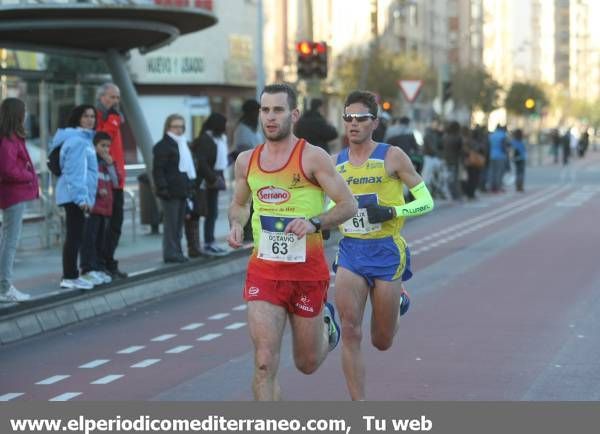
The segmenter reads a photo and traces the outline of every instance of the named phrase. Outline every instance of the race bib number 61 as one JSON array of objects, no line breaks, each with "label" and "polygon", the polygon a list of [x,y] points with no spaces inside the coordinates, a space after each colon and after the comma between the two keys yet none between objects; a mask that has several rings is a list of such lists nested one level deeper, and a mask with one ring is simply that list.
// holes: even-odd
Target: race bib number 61
[{"label": "race bib number 61", "polygon": [[294,233],[284,233],[284,230],[288,223],[297,217],[288,217],[260,216],[262,230],[259,245],[258,258],[271,261],[290,262],[296,263],[306,261],[306,236],[300,239]]}]

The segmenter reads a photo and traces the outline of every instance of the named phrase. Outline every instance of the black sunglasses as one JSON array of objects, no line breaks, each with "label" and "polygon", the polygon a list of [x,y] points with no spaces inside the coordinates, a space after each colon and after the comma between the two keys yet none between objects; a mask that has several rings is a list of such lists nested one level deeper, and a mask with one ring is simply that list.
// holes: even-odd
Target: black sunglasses
[{"label": "black sunglasses", "polygon": [[361,123],[366,121],[370,119],[374,119],[377,117],[371,113],[345,113],[342,117],[345,122],[350,123],[354,118],[357,122]]}]

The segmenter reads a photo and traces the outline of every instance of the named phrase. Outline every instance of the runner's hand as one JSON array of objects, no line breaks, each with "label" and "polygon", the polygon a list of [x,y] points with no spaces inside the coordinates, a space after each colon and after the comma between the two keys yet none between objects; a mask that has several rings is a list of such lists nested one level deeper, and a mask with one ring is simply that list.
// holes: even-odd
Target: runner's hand
[{"label": "runner's hand", "polygon": [[395,211],[393,207],[389,207],[377,205],[370,205],[366,207],[368,219],[371,224],[379,223],[387,221],[395,218]]},{"label": "runner's hand", "polygon": [[236,249],[242,247],[243,241],[243,227],[238,223],[232,223],[229,234],[227,238],[227,243],[228,241],[229,246]]},{"label": "runner's hand", "polygon": [[317,230],[312,223],[305,219],[300,218],[296,218],[288,223],[284,231],[286,233],[293,233],[298,236],[298,239],[304,238],[303,237],[308,234],[313,233]]}]

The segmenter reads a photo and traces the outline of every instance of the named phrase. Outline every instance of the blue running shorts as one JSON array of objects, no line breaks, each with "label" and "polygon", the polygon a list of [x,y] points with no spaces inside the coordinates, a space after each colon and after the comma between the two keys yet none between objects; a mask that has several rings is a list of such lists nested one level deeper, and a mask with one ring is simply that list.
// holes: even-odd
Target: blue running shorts
[{"label": "blue running shorts", "polygon": [[332,269],[337,272],[337,266],[341,266],[364,278],[370,287],[374,287],[374,280],[393,281],[401,278],[403,282],[409,280],[412,276],[409,248],[402,237],[390,237],[375,239],[361,239],[344,237],[339,244],[339,250]]}]

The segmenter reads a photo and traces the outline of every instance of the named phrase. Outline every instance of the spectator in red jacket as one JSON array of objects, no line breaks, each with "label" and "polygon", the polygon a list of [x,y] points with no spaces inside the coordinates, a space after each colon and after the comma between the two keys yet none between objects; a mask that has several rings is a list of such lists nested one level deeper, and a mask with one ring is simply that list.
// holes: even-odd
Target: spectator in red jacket
[{"label": "spectator in red jacket", "polygon": [[118,245],[122,229],[123,219],[124,197],[123,192],[125,181],[125,163],[122,137],[120,127],[125,120],[119,110],[120,94],[119,88],[114,83],[106,83],[99,87],[97,94],[97,124],[96,131],[102,131],[107,133],[111,136],[110,154],[115,166],[119,179],[119,186],[113,189],[113,207],[106,238],[103,259],[107,272],[111,274],[112,278],[124,278],[128,275],[120,270],[114,256]]},{"label": "spectator in red jacket", "polygon": [[6,98],[0,106],[0,205],[3,215],[0,237],[0,303],[10,303],[28,301],[30,296],[16,289],[11,282],[15,255],[22,227],[22,220],[26,202],[37,198],[39,194],[38,179],[25,144],[25,131],[24,127],[25,111],[25,103],[18,98]]},{"label": "spectator in red jacket", "polygon": [[107,132],[97,132],[93,140],[98,162],[98,185],[95,204],[86,220],[80,258],[81,277],[96,285],[112,282],[112,277],[107,271],[103,255],[108,232],[108,227],[113,208],[113,190],[119,187],[119,177],[110,153],[111,137]]}]

